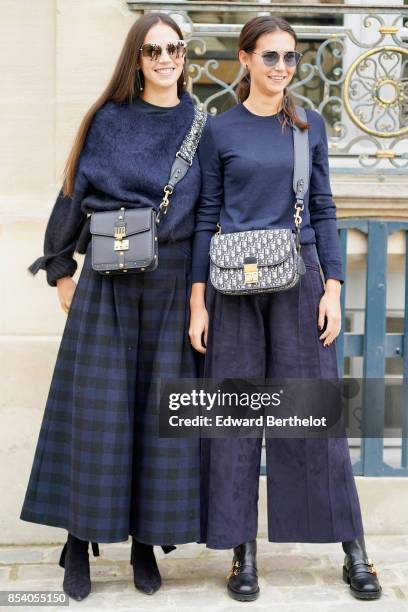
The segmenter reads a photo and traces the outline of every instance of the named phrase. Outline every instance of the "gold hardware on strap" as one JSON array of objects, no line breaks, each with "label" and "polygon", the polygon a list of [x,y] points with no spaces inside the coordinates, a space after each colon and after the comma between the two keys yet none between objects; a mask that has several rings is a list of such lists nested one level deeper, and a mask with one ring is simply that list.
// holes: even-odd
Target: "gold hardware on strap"
[{"label": "gold hardware on strap", "polygon": [[219,235],[221,234],[221,226],[218,222],[216,225],[218,229],[217,228],[216,234]]},{"label": "gold hardware on strap", "polygon": [[173,193],[173,189],[170,185],[166,185],[164,188],[164,195],[161,203],[160,203],[158,212],[156,216],[156,224],[160,224],[161,215],[163,214],[167,214],[167,209],[169,205],[169,196]]},{"label": "gold hardware on strap", "polygon": [[300,213],[304,210],[304,204],[301,205],[303,206],[299,206],[297,203],[295,206],[295,212],[294,217],[295,221],[295,225],[297,228],[300,227],[300,226],[302,222],[302,218]]},{"label": "gold hardware on strap", "polygon": [[256,263],[248,263],[244,264],[244,272],[245,284],[253,284],[258,282],[258,264]]},{"label": "gold hardware on strap", "polygon": [[164,188],[164,194],[163,199],[160,205],[159,209],[164,211],[163,212],[165,215],[167,212],[167,208],[169,205],[169,196],[173,193],[173,189],[168,185],[167,184]]},{"label": "gold hardware on strap", "polygon": [[114,243],[114,251],[118,251],[127,250],[129,249],[129,240],[115,240]]},{"label": "gold hardware on strap", "polygon": [[371,573],[375,575],[377,575],[377,571],[375,566],[372,560],[370,559],[368,559],[368,564],[370,572]]}]

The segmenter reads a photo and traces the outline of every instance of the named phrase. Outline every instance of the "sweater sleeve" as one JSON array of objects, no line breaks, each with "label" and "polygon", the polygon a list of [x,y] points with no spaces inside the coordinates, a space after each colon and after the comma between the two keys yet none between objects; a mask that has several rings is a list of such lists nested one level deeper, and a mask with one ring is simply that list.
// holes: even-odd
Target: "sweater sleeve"
[{"label": "sweater sleeve", "polygon": [[82,212],[76,199],[64,196],[61,188],[58,195],[47,224],[44,240],[44,255],[40,257],[32,263],[28,269],[34,276],[40,269],[46,270],[47,281],[50,286],[56,286],[57,279],[67,276],[73,276],[77,268],[77,263],[73,257],[73,255],[78,237],[82,227],[86,219],[86,214]]},{"label": "sweater sleeve", "polygon": [[198,155],[202,176],[201,188],[196,215],[192,262],[192,282],[207,282],[209,268],[209,252],[211,239],[217,228],[223,197],[223,177],[222,164],[214,140],[212,131],[213,127],[211,117],[209,117],[204,128],[198,151]]},{"label": "sweater sleeve", "polygon": [[86,213],[82,211],[81,206],[82,201],[92,186],[88,178],[88,169],[92,163],[95,150],[94,140],[100,132],[101,113],[99,110],[94,117],[78,160],[77,170],[75,176],[73,192],[73,197],[65,197],[61,188],[55,202],[48,221],[45,233],[43,250],[44,255],[38,258],[27,269],[34,275],[41,269],[46,271],[48,285],[55,287],[58,279],[67,276],[73,276],[77,268],[77,263],[73,257],[77,242],[87,218]]},{"label": "sweater sleeve", "polygon": [[312,171],[309,190],[309,201],[310,223],[315,232],[317,250],[325,280],[332,278],[344,283],[344,278],[341,253],[336,221],[336,207],[332,197],[329,174],[328,144],[326,130],[323,118],[316,112],[321,134],[319,142],[314,150],[312,164]]}]

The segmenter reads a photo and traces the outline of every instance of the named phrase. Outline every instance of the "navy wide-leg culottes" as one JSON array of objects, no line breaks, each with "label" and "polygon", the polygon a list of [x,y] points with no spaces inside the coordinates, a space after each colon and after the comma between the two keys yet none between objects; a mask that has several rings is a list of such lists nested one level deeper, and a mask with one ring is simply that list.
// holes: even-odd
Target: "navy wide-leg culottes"
[{"label": "navy wide-leg culottes", "polygon": [[[205,367],[205,378],[338,378],[335,343],[324,348],[317,325],[319,303],[324,291],[315,245],[303,245],[302,252],[307,272],[296,287],[283,292],[238,296],[225,295],[215,290],[209,281],[206,291],[206,302],[209,315],[209,329]],[[360,505],[353,475],[347,439],[343,437],[331,438],[266,438],[268,523],[268,539],[277,542],[340,542],[360,537],[363,533]],[[202,540],[211,548],[228,549],[255,538],[257,533],[259,472],[262,440],[258,438],[202,439],[202,466],[204,483]]]},{"label": "navy wide-leg culottes", "polygon": [[146,544],[169,545],[200,540],[200,441],[196,439],[164,439],[158,435],[159,385],[161,380],[197,376],[199,363],[188,337],[189,298],[191,275],[191,242],[187,241],[159,244],[159,267],[153,272],[110,277],[101,275],[91,269],[91,244],[88,249],[62,337],[21,515],[22,520],[64,528],[78,538],[100,542],[125,541],[131,534]]}]

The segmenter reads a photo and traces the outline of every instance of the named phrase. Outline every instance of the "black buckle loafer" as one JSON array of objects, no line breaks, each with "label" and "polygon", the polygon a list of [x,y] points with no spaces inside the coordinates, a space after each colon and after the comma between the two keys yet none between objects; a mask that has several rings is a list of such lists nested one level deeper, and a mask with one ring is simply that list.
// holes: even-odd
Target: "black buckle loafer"
[{"label": "black buckle loafer", "polygon": [[352,561],[346,556],[345,564],[343,566],[343,580],[350,585],[350,589],[353,596],[358,599],[362,599],[366,600],[377,599],[381,596],[382,589],[379,582],[376,569],[373,562],[369,559],[363,559]]}]

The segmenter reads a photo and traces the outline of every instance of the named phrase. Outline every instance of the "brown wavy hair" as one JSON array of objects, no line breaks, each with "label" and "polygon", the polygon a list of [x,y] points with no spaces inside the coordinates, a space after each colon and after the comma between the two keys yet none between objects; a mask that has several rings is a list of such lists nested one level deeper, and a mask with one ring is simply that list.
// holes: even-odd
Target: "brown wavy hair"
[{"label": "brown wavy hair", "polygon": [[[137,20],[129,30],[112,76],[107,86],[100,96],[90,108],[83,118],[75,138],[73,146],[67,160],[63,173],[63,194],[72,198],[76,173],[79,158],[85,142],[87,134],[95,114],[107,101],[121,102],[128,100],[130,104],[134,97],[138,97],[140,93],[140,88],[143,84],[143,75],[139,65],[139,59],[140,49],[150,28],[161,22],[172,28],[182,41],[183,35],[178,25],[171,17],[164,13],[155,12],[144,15]],[[186,88],[187,63],[185,63],[183,71],[178,80],[177,85],[178,97]]]},{"label": "brown wavy hair", "polygon": [[[293,37],[296,47],[298,40],[295,32],[288,22],[281,18],[270,16],[259,16],[252,19],[245,24],[241,30],[238,42],[238,51],[242,50],[248,53],[254,51],[258,40],[262,35],[277,31],[283,31],[288,33]],[[310,127],[309,123],[303,121],[297,114],[294,96],[285,87],[284,91],[282,111],[283,115],[282,129],[287,124],[294,124],[300,128],[305,129]],[[241,79],[237,86],[236,91],[239,101],[242,102],[248,98],[250,90],[250,76],[247,72]]]}]

